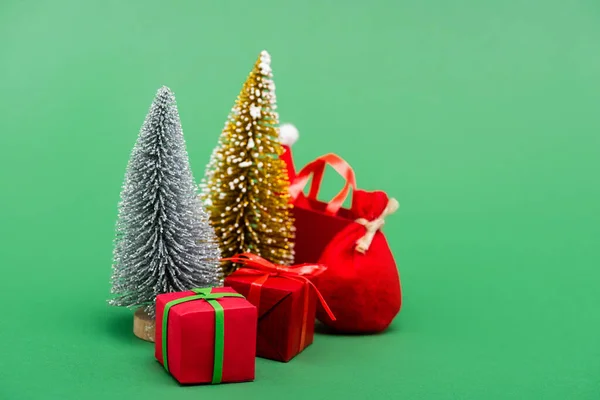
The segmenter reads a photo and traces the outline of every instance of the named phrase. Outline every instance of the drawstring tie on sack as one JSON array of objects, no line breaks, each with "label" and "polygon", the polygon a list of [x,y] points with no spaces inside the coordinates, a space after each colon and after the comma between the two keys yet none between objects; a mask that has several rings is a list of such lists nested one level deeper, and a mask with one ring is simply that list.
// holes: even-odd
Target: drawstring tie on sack
[{"label": "drawstring tie on sack", "polygon": [[390,215],[396,212],[399,207],[397,199],[391,198],[381,215],[374,220],[370,221],[364,218],[360,218],[355,220],[356,223],[363,225],[366,229],[365,235],[356,241],[355,250],[362,254],[365,254],[372,242],[377,231],[381,229],[385,223],[385,218]]}]

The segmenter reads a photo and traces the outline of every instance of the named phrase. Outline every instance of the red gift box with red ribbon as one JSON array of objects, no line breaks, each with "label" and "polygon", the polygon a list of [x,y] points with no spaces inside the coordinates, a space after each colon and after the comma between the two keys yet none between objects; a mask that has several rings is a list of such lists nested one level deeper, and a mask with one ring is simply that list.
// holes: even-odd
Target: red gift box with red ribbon
[{"label": "red gift box with red ribbon", "polygon": [[248,301],[258,308],[258,327],[256,349],[258,357],[287,362],[293,358],[313,342],[314,334],[314,325],[317,301],[321,302],[325,310],[335,320],[317,289],[308,278],[313,278],[326,270],[324,266],[312,264],[307,264],[289,267],[274,264],[256,255],[246,253],[226,259],[243,266],[225,279],[225,286],[229,286],[246,297]]}]

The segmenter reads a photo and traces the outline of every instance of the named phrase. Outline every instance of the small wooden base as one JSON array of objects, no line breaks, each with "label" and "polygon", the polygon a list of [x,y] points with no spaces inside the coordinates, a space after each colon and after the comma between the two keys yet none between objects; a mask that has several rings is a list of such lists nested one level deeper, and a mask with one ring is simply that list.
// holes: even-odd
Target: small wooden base
[{"label": "small wooden base", "polygon": [[155,320],[148,315],[143,309],[144,308],[140,308],[135,311],[134,316],[133,332],[137,337],[146,341],[153,342],[155,341]]}]

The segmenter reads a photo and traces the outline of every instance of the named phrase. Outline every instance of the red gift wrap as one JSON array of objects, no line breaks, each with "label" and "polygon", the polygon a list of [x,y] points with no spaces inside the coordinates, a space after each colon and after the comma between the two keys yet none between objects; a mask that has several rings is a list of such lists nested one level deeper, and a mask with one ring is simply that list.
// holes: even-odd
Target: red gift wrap
[{"label": "red gift wrap", "polygon": [[258,308],[257,356],[280,361],[287,362],[301,352],[314,341],[314,325],[317,301],[320,301],[325,311],[331,319],[335,319],[319,292],[308,278],[317,276],[326,270],[325,266],[310,264],[287,267],[273,264],[256,255],[244,253],[226,260],[242,264],[241,268],[226,278],[225,285],[230,286],[243,295]]},{"label": "red gift wrap", "polygon": [[[257,308],[230,288],[214,288],[164,294],[156,297],[156,322],[155,357],[180,384],[218,383],[252,381],[255,375]],[[164,321],[166,307],[168,320]],[[231,295],[241,297],[219,297]],[[221,307],[220,316],[217,309]]]}]

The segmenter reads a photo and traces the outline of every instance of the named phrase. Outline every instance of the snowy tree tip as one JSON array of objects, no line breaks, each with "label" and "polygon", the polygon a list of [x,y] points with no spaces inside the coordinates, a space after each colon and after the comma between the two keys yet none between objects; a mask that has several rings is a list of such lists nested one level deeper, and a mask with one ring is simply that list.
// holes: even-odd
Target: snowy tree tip
[{"label": "snowy tree tip", "polygon": [[164,85],[162,87],[158,89],[157,94],[158,95],[173,95],[173,94],[170,88]]},{"label": "snowy tree tip", "polygon": [[258,63],[258,67],[260,71],[261,74],[265,76],[270,77],[272,73],[272,70],[270,65],[271,61],[271,58],[269,54],[266,50],[263,50],[260,55]]},{"label": "snowy tree tip", "polygon": [[298,140],[299,136],[299,131],[294,125],[290,124],[282,124],[279,129],[279,136],[280,142],[284,145],[291,146]]}]

